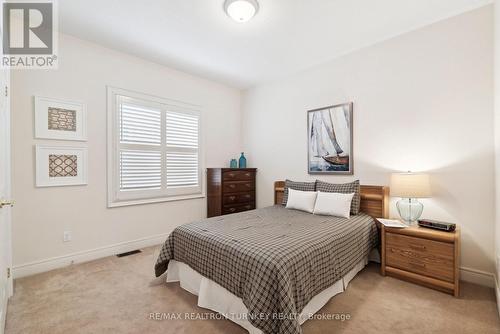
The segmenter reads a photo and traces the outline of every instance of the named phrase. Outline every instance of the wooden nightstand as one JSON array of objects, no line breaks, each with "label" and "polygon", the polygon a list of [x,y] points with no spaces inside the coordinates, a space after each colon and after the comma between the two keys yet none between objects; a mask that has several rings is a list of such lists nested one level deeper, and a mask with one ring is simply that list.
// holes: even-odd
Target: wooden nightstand
[{"label": "wooden nightstand", "polygon": [[459,228],[454,232],[446,232],[415,226],[400,229],[396,228],[387,228],[380,224],[381,228],[381,274],[395,277],[452,294],[457,298],[459,294],[459,273],[460,251],[460,232]]}]

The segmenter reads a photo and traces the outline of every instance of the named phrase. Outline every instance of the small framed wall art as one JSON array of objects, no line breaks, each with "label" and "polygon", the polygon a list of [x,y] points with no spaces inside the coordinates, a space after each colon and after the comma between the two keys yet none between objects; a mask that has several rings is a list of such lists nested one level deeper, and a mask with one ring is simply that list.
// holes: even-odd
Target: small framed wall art
[{"label": "small framed wall art", "polygon": [[83,147],[53,146],[45,145],[36,145],[36,187],[64,186],[83,185],[87,184],[87,148]]},{"label": "small framed wall art", "polygon": [[87,141],[87,122],[86,107],[84,103],[75,101],[68,101],[44,97],[35,96],[34,102],[35,108],[35,137],[42,139],[70,140],[79,141]]}]

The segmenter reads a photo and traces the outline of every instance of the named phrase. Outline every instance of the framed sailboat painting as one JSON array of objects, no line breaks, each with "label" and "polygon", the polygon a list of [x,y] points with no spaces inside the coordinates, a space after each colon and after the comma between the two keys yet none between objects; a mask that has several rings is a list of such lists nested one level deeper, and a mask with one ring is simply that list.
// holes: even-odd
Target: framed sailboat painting
[{"label": "framed sailboat painting", "polygon": [[308,174],[334,174],[353,175],[353,103],[346,103],[344,104],[336,105],[308,111]]}]

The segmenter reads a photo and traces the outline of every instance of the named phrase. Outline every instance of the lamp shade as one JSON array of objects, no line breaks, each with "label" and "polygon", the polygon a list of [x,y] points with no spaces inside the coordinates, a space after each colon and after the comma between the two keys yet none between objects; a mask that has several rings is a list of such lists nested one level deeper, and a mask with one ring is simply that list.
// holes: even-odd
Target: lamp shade
[{"label": "lamp shade", "polygon": [[392,174],[391,179],[391,196],[405,198],[423,198],[430,197],[431,193],[429,177],[427,174],[413,173],[399,173],[397,174]]}]

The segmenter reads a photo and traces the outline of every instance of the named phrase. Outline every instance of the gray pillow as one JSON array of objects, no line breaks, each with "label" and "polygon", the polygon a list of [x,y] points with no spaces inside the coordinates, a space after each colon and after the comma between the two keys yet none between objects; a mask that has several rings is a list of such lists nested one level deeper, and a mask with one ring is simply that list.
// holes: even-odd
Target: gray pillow
[{"label": "gray pillow", "polygon": [[288,199],[288,189],[290,188],[294,190],[305,191],[316,191],[316,182],[296,182],[288,180],[286,180],[285,183],[284,194],[282,204],[286,206]]},{"label": "gray pillow", "polygon": [[354,195],[351,204],[351,214],[356,215],[360,212],[360,184],[359,180],[350,183],[342,184],[337,184],[329,183],[318,180],[316,182],[316,191],[325,192],[343,193],[345,194],[354,193]]}]

